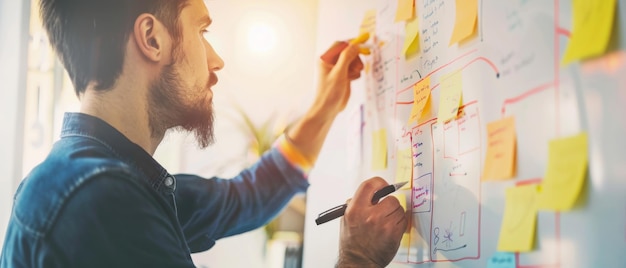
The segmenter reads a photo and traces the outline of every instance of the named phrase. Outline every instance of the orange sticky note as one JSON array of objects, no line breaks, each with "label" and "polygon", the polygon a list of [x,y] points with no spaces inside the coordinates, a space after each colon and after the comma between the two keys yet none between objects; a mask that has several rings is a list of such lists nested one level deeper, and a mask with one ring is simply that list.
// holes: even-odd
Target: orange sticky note
[{"label": "orange sticky note", "polygon": [[421,118],[425,114],[426,106],[431,103],[429,102],[431,93],[430,84],[430,75],[420,81],[414,86],[413,91],[414,100],[408,124],[409,126],[415,123],[419,123]]},{"label": "orange sticky note", "polygon": [[615,14],[616,0],[573,0],[573,31],[562,61],[563,65],[574,61],[599,56],[606,52],[611,35]]},{"label": "orange sticky note", "polygon": [[464,41],[465,41],[473,37],[476,32],[477,26],[478,14],[477,16],[478,8],[478,0],[456,0],[456,17],[455,24],[452,36],[450,40],[450,45]]},{"label": "orange sticky note", "polygon": [[[412,148],[406,148],[408,149],[398,150],[396,156],[396,168],[395,181],[396,183],[403,182],[409,182],[412,178],[413,165],[412,162],[413,157],[412,156]],[[406,183],[401,189],[408,189],[412,186],[410,183]]]},{"label": "orange sticky note", "polygon": [[533,184],[510,188],[506,190],[506,201],[505,206],[498,244],[498,251],[509,252],[527,252],[532,250],[534,246],[534,241],[537,217],[537,185]]},{"label": "orange sticky note", "polygon": [[395,18],[395,22],[403,21],[406,20],[413,18],[414,14],[414,0],[398,0],[398,5],[396,14]]},{"label": "orange sticky note", "polygon": [[508,117],[501,120],[490,123],[487,126],[487,148],[485,164],[483,171],[482,180],[496,180],[509,179],[513,177],[515,172],[516,146],[516,139],[514,117]]},{"label": "orange sticky note", "polygon": [[444,123],[453,119],[457,117],[460,105],[462,104],[462,78],[461,71],[459,70],[441,78],[440,89],[441,91],[440,96],[440,100],[438,116],[438,121]]},{"label": "orange sticky note", "polygon": [[374,131],[372,135],[372,143],[373,141],[372,150],[372,170],[383,170],[387,169],[387,138],[386,129],[381,129],[377,131]]},{"label": "orange sticky note", "polygon": [[[349,41],[342,41],[334,43],[332,47],[327,50],[320,58],[325,62],[329,64],[336,64],[339,58],[341,53],[351,44],[363,44],[369,39],[370,35],[369,33],[363,33],[356,38]],[[369,54],[369,49],[365,48],[361,48],[360,51],[361,54]]]},{"label": "orange sticky note", "polygon": [[555,211],[566,211],[572,209],[576,202],[583,188],[586,176],[588,160],[588,143],[586,132],[575,136],[552,140],[549,144],[549,154],[547,172],[540,186],[539,199],[539,209]]},{"label": "orange sticky note", "polygon": [[367,11],[363,19],[362,23],[360,27],[359,35],[361,35],[365,33],[369,33],[371,34],[375,32],[376,24],[377,10],[373,9],[368,11]]},{"label": "orange sticky note", "polygon": [[419,23],[418,25],[419,19],[415,18],[406,23],[405,30],[405,38],[402,52],[405,58],[409,58],[419,52]]}]

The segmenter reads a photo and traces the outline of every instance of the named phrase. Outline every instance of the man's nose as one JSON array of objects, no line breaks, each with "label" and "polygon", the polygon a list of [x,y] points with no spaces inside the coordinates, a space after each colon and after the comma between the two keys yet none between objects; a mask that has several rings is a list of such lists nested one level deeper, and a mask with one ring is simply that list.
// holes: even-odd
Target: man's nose
[{"label": "man's nose", "polygon": [[209,53],[208,64],[210,71],[214,72],[223,69],[224,65],[225,64],[223,60],[215,51],[212,46],[209,45]]}]

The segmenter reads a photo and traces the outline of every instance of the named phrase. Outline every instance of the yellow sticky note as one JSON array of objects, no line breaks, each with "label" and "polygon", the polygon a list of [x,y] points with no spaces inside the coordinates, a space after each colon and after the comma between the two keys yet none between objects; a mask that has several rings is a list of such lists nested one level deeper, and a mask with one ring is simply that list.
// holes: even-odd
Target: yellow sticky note
[{"label": "yellow sticky note", "polygon": [[586,133],[582,133],[574,136],[550,141],[549,146],[548,167],[544,178],[540,186],[539,203],[539,209],[545,210],[564,211],[570,210],[576,202],[583,188],[586,175],[588,160],[588,142]]},{"label": "yellow sticky note", "polygon": [[[411,147],[406,149],[397,151],[396,160],[397,160],[396,165],[396,172],[395,181],[396,183],[401,182],[409,182],[412,178],[413,165],[412,162],[413,157],[412,156],[412,151]],[[411,187],[410,183],[406,183],[401,189],[408,189]]]},{"label": "yellow sticky note", "polygon": [[456,0],[456,17],[455,24],[452,36],[450,41],[450,45],[460,42],[465,41],[473,37],[476,32],[477,26],[478,14],[477,16],[478,8],[478,0]]},{"label": "yellow sticky note", "polygon": [[431,114],[432,106],[432,98],[429,97],[424,107],[421,115],[418,120],[418,124],[421,124],[431,118],[429,115]]},{"label": "yellow sticky note", "polygon": [[408,231],[407,233],[403,233],[402,238],[400,244],[400,248],[409,248],[411,244],[410,234]]},{"label": "yellow sticky note", "polygon": [[368,11],[367,11],[363,19],[362,23],[360,27],[359,35],[366,33],[370,33],[372,36],[375,31],[376,25],[377,10],[373,9]]},{"label": "yellow sticky note", "polygon": [[594,1],[588,0],[573,0],[573,26],[571,38],[568,45],[563,58],[562,63],[567,64],[573,61],[599,56],[605,53],[610,39],[615,15],[616,0],[598,0]]},{"label": "yellow sticky note", "polygon": [[396,193],[395,196],[398,200],[401,206],[404,210],[405,212],[407,209],[407,204],[406,195],[402,193]]},{"label": "yellow sticky note", "polygon": [[373,140],[372,153],[373,151],[372,160],[372,170],[383,170],[387,169],[387,135],[385,129],[381,129],[376,131],[372,134]]},{"label": "yellow sticky note", "polygon": [[462,104],[462,76],[460,70],[453,73],[442,78],[440,85],[441,90],[440,97],[440,101],[438,115],[438,122],[446,122],[457,117],[460,105]]},{"label": "yellow sticky note", "polygon": [[532,184],[510,188],[506,190],[506,201],[500,233],[498,245],[498,251],[509,252],[527,252],[532,250],[534,246],[534,242],[537,217],[537,185]]},{"label": "yellow sticky note", "polygon": [[398,0],[398,5],[396,14],[395,21],[396,22],[407,20],[413,18],[414,14],[414,0]]},{"label": "yellow sticky note", "polygon": [[509,179],[513,177],[515,172],[516,148],[515,122],[513,117],[508,117],[501,120],[490,123],[487,126],[487,149],[485,163],[482,180],[496,180]]},{"label": "yellow sticky note", "polygon": [[430,75],[419,82],[414,86],[413,92],[414,100],[408,124],[409,126],[415,123],[419,123],[420,120],[427,110],[430,98],[431,93],[430,84]]},{"label": "yellow sticky note", "polygon": [[[401,245],[401,248],[408,248],[410,245],[411,240],[410,239],[410,230],[408,227],[407,229],[403,235],[402,238],[400,245]],[[404,210],[406,213],[407,209],[407,202],[406,195],[401,193],[398,193],[394,195],[398,200],[401,206]]]},{"label": "yellow sticky note", "polygon": [[405,33],[406,33],[403,47],[402,52],[406,59],[416,54],[419,50],[419,37],[418,39],[419,33],[419,19],[416,17],[406,23],[405,29]]}]

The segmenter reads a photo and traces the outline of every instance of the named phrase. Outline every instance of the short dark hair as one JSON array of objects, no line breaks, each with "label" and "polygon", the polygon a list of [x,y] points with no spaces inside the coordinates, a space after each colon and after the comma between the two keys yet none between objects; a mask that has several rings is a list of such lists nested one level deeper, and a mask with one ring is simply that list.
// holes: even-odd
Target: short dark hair
[{"label": "short dark hair", "polygon": [[52,46],[68,73],[74,85],[77,96],[85,90],[91,80],[96,82],[96,90],[104,90],[112,88],[122,71],[125,55],[125,47],[129,37],[132,32],[136,18],[143,13],[152,14],[163,23],[176,42],[181,41],[181,28],[178,22],[181,12],[189,0],[40,0],[40,12],[44,28],[47,32]]}]

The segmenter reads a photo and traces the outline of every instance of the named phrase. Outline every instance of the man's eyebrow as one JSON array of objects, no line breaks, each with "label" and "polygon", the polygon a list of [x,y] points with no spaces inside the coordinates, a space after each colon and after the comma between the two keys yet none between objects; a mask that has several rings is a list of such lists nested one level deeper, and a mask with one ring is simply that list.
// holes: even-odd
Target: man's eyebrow
[{"label": "man's eyebrow", "polygon": [[212,23],[212,19],[207,15],[203,16],[200,20],[199,18],[199,24],[204,27],[207,27],[211,25]]}]

